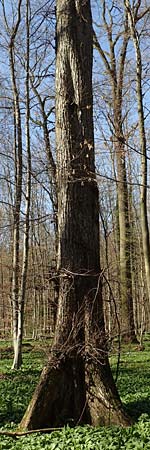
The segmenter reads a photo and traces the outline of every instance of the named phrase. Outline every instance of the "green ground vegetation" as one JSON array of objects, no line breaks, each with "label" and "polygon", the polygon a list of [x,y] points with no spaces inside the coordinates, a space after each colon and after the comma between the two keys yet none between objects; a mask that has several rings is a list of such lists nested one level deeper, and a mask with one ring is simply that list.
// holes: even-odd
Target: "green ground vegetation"
[{"label": "green ground vegetation", "polygon": [[[87,426],[83,427],[79,426],[72,428],[68,426],[60,430],[54,431],[50,433],[40,433],[14,438],[0,434],[0,450],[4,450],[8,449],[15,450],[100,450],[121,450],[125,449],[130,450],[150,450],[150,342],[148,336],[144,343],[144,350],[140,352],[138,346],[127,346],[122,349],[119,367],[119,374],[117,380],[117,385],[123,402],[129,413],[132,415],[135,422],[133,426],[128,428],[114,427],[105,427],[94,428]],[[0,342],[0,431],[11,431],[15,430],[25,411],[39,377],[42,368],[48,356],[48,349],[47,342],[40,343],[30,342],[24,342],[24,359],[22,368],[18,371],[11,371],[12,355],[12,348],[10,342]],[[115,377],[118,356],[113,351],[110,356],[110,360]]]}]

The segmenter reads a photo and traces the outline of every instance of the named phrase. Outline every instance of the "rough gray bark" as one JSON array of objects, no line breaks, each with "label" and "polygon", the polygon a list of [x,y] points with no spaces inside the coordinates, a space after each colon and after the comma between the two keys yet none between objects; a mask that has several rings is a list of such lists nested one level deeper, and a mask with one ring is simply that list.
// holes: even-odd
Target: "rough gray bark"
[{"label": "rough gray bark", "polygon": [[24,417],[21,423],[21,427],[31,429],[31,428],[65,424],[71,420],[71,424],[84,423],[90,423],[94,425],[114,423],[128,426],[130,422],[123,409],[111,372],[107,355],[107,347],[105,339],[102,301],[100,259],[99,254],[99,212],[98,189],[95,175],[92,103],[92,20],[89,0],[57,0],[57,54],[56,77],[56,130],[57,164],[58,210],[58,248],[57,269],[60,276],[58,309],[55,334],[48,365],[44,368],[38,385]]}]

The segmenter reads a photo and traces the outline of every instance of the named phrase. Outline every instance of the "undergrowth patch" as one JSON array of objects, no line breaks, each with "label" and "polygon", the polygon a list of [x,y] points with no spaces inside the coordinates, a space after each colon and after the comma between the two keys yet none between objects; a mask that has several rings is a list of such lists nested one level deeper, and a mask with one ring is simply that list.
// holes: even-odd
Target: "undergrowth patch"
[{"label": "undergrowth patch", "polygon": [[[133,346],[124,348],[121,355],[119,373],[117,384],[120,395],[128,411],[134,418],[136,422],[132,427],[125,428],[117,427],[101,427],[95,428],[87,426],[72,428],[68,426],[60,430],[47,434],[36,434],[15,438],[0,435],[0,450],[75,450],[142,450],[150,450],[150,342],[145,342],[145,350],[140,352]],[[21,419],[25,411],[39,377],[45,359],[46,351],[38,346],[34,347],[24,351],[24,363],[22,369],[18,371],[11,371],[11,363],[10,352],[4,352],[0,362],[0,422],[1,430],[14,430]],[[113,372],[115,373],[117,360],[117,356],[111,355],[110,360]]]}]

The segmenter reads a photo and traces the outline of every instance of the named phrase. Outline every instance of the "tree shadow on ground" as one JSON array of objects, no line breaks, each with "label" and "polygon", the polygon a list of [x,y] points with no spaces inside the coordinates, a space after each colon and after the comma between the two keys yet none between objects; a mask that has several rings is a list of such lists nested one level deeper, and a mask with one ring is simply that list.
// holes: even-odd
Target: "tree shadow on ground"
[{"label": "tree shadow on ground", "polygon": [[150,419],[150,399],[148,398],[146,398],[142,400],[138,400],[133,402],[128,403],[126,407],[127,411],[130,415],[131,416],[135,419],[135,421],[143,414],[147,414],[149,417]]}]

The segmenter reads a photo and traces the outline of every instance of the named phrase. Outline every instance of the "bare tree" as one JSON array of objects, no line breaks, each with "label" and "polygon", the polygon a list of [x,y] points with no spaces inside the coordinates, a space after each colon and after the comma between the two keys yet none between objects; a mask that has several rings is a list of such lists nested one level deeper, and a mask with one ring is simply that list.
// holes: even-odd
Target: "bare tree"
[{"label": "bare tree", "polygon": [[142,18],[148,13],[150,13],[150,7],[144,9],[144,11],[140,12],[141,1],[137,1],[132,8],[129,0],[125,0],[125,5],[129,20],[130,31],[134,46],[135,50],[136,62],[136,84],[138,112],[138,119],[139,131],[140,145],[142,157],[141,166],[141,225],[142,233],[143,251],[144,257],[147,286],[149,301],[150,303],[150,243],[149,230],[147,208],[147,148],[145,126],[144,110],[143,101],[142,76],[142,61],[140,45],[140,40],[136,24],[138,20]]},{"label": "bare tree", "polygon": [[26,413],[21,423],[21,427],[26,428],[44,427],[51,425],[59,425],[68,422],[71,416],[74,424],[81,422],[89,422],[93,425],[115,423],[128,424],[129,420],[124,411],[112,376],[108,360],[104,326],[101,285],[101,274],[99,258],[99,213],[98,190],[95,174],[94,151],[92,93],[92,23],[90,1],[57,0],[57,52],[56,75],[56,130],[57,164],[58,210],[58,247],[57,268],[60,279],[59,286],[59,297],[57,319],[54,339],[48,363],[43,370],[40,380]]},{"label": "bare tree", "polygon": [[[130,227],[129,218],[128,195],[128,191],[126,167],[126,161],[125,142],[123,130],[123,115],[122,111],[123,107],[123,99],[124,77],[125,65],[128,41],[129,41],[128,26],[128,18],[127,13],[124,14],[123,19],[123,26],[114,37],[114,22],[113,11],[115,8],[114,2],[109,3],[103,0],[102,5],[102,10],[103,26],[106,33],[109,47],[109,56],[107,56],[107,51],[104,50],[94,31],[94,45],[98,51],[105,67],[111,84],[112,102],[112,115],[110,116],[113,132],[113,142],[117,165],[117,186],[118,206],[119,228],[120,258],[120,271],[121,293],[121,315],[120,313],[122,340],[136,341],[134,325],[133,310],[132,287],[130,256]],[[119,57],[116,55],[116,47],[120,38],[123,39],[120,46]]]},{"label": "bare tree", "polygon": [[19,295],[19,258],[20,236],[20,213],[22,197],[22,129],[21,118],[20,105],[19,94],[17,85],[16,81],[15,62],[15,50],[14,46],[21,19],[21,5],[22,1],[18,0],[17,17],[15,25],[10,29],[8,25],[6,16],[5,5],[3,1],[3,12],[7,31],[10,36],[9,49],[10,66],[13,96],[14,118],[14,146],[15,168],[15,200],[14,209],[13,242],[13,263],[12,286],[12,301],[13,323],[13,331],[14,353],[14,360],[12,368],[18,368],[21,363],[21,355],[18,354],[18,321],[19,301],[18,303]]},{"label": "bare tree", "polygon": [[[23,164],[22,123],[19,86],[18,87],[16,72],[16,52],[15,43],[21,22],[21,11],[22,1],[20,0],[17,5],[16,22],[11,28],[8,24],[5,7],[5,3],[3,0],[3,14],[5,22],[5,26],[9,37],[9,53],[13,98],[14,118],[14,148],[15,170],[15,195],[14,206],[13,243],[13,262],[12,285],[12,301],[13,325],[14,358],[12,368],[17,369],[21,366],[22,360],[22,344],[23,330],[24,308],[26,285],[28,260],[29,238],[29,222],[30,202],[31,180],[31,159],[30,142],[29,119],[30,102],[29,95],[29,14],[28,16],[29,6],[28,1],[26,4],[26,90],[26,141],[27,163],[26,172],[27,176],[26,183],[25,204],[26,203],[24,215],[25,219],[24,232],[24,239],[22,261],[22,266],[20,263],[20,246],[21,242],[20,237],[21,210],[23,186]],[[20,278],[20,270],[21,272],[21,281]]]},{"label": "bare tree", "polygon": [[18,313],[17,322],[17,336],[15,349],[14,360],[12,368],[18,369],[21,365],[22,361],[22,344],[23,334],[24,312],[24,308],[26,288],[27,276],[28,261],[29,245],[29,225],[30,211],[31,189],[31,161],[30,138],[30,128],[29,126],[30,108],[29,79],[29,47],[30,49],[29,40],[30,35],[29,20],[29,10],[30,6],[29,4],[29,0],[26,0],[26,145],[27,161],[26,184],[25,217],[24,232],[23,249],[22,262],[21,275],[21,279],[19,291],[18,296],[18,306],[17,315]]}]

